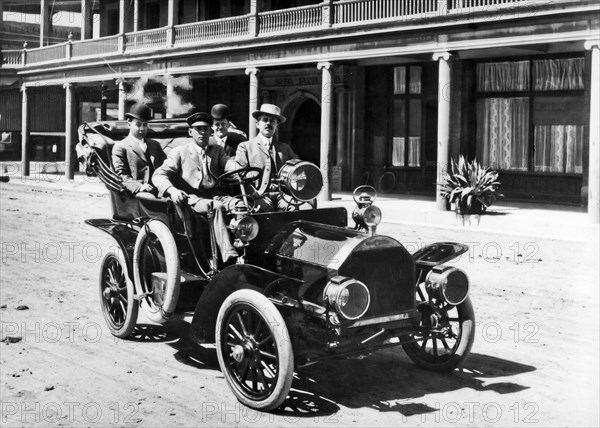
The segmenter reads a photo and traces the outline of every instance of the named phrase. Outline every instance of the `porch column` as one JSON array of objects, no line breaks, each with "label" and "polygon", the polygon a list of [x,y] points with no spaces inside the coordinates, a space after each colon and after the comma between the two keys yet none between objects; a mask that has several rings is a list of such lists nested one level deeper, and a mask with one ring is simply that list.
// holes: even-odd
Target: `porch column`
[{"label": "porch column", "polygon": [[447,211],[447,200],[440,195],[439,187],[444,178],[444,173],[448,170],[449,157],[450,119],[451,94],[450,90],[451,78],[450,58],[451,54],[448,52],[438,52],[433,54],[433,61],[439,61],[438,106],[437,154],[436,195],[436,209],[442,211]]},{"label": "porch column", "polygon": [[134,0],[133,5],[133,26],[132,31],[135,32],[139,31],[139,15],[140,17],[139,8],[139,0]]},{"label": "porch column", "polygon": [[165,113],[166,111],[165,117],[168,118],[172,118],[174,114],[170,111],[169,106],[169,101],[172,97],[174,94],[174,87],[173,83],[171,79],[168,79],[166,85],[166,92]]},{"label": "porch column", "polygon": [[333,95],[332,74],[331,70],[333,64],[329,62],[321,62],[317,64],[317,68],[322,70],[322,83],[321,106],[321,133],[320,156],[320,167],[323,173],[324,184],[321,192],[319,195],[319,200],[327,201],[331,200],[330,182],[331,174],[331,165],[329,158],[330,147],[332,144],[332,139]]},{"label": "porch column", "polygon": [[584,45],[587,50],[591,50],[591,82],[590,89],[589,154],[588,200],[588,218],[590,223],[596,224],[600,223],[600,125],[597,119],[600,114],[600,45],[598,41],[586,41]]},{"label": "porch column", "polygon": [[125,118],[125,109],[126,93],[123,80],[119,80],[117,81],[119,89],[118,96],[118,119],[120,120],[124,120]]},{"label": "porch column", "polygon": [[40,0],[40,47],[43,47],[45,42],[48,38],[49,26],[51,19],[48,15],[49,15],[47,0]]},{"label": "porch column", "polygon": [[257,68],[252,67],[245,70],[246,75],[248,75],[250,79],[249,86],[249,116],[248,135],[249,140],[253,138],[257,135],[257,129],[255,125],[255,121],[251,113],[258,110],[258,73],[261,71]]},{"label": "porch column", "polygon": [[125,0],[119,0],[119,34],[122,35],[125,33],[125,21],[126,17]]},{"label": "porch column", "polygon": [[81,36],[81,40],[89,39],[93,38],[93,14],[92,5],[90,0],[81,0],[81,13],[82,17]]},{"label": "porch column", "polygon": [[62,86],[65,88],[65,178],[69,179],[69,180],[74,178],[74,166],[72,161],[73,141],[73,123],[72,119],[74,114],[73,101],[73,87],[71,83],[66,83]]},{"label": "porch column", "polygon": [[175,30],[174,32],[175,18],[175,4],[174,0],[168,0],[168,9],[167,32],[167,46],[171,48],[174,44],[174,38]]},{"label": "porch column", "polygon": [[24,85],[21,86],[22,98],[22,111],[21,116],[22,123],[21,132],[22,137],[21,140],[21,171],[23,176],[30,176],[30,167],[29,144],[30,140],[29,136],[28,109],[28,100],[27,87]]},{"label": "porch column", "polygon": [[250,5],[249,20],[248,25],[249,35],[253,36],[257,36],[259,31],[258,24],[258,15],[259,11],[258,6],[258,0],[250,0]]}]

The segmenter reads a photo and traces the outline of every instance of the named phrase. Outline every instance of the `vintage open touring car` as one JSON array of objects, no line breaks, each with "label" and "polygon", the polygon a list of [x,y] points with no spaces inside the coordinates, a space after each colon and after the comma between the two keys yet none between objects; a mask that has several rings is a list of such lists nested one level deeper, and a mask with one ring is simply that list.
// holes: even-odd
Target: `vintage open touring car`
[{"label": "vintage open touring car", "polygon": [[[189,334],[196,343],[215,343],[219,365],[229,386],[239,401],[253,409],[272,410],[281,405],[290,391],[294,371],[325,359],[366,355],[385,347],[400,346],[419,367],[443,372],[461,366],[474,341],[474,312],[469,296],[469,280],[464,272],[445,263],[468,251],[464,244],[445,242],[431,244],[411,255],[396,239],[375,234],[382,212],[373,204],[376,194],[371,187],[362,187],[353,192],[357,206],[351,216],[355,226],[349,228],[346,208],[319,208],[267,213],[253,213],[251,199],[243,194],[229,226],[239,256],[236,263],[224,265],[218,256],[208,219],[164,199],[142,194],[131,196],[112,169],[110,151],[114,141],[126,136],[125,121],[86,123],[79,128],[78,156],[87,173],[100,177],[110,191],[113,218],[89,220],[85,222],[113,236],[119,250],[107,253],[102,261],[99,280],[101,310],[112,334],[125,339],[134,331],[140,309],[151,322],[165,323],[176,314],[193,313]],[[294,204],[313,200],[322,188],[322,176],[317,166],[303,161],[287,163],[279,172],[279,191]],[[150,121],[149,136],[159,141],[166,151],[186,141],[187,125],[181,120]],[[232,193],[259,178],[260,169],[247,168],[220,176],[218,184],[232,187]]]}]

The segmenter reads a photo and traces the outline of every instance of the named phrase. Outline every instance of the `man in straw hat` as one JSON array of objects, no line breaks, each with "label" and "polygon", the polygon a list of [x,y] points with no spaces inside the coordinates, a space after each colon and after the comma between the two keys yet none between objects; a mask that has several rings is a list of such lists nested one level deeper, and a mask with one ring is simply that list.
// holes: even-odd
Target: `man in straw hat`
[{"label": "man in straw hat", "polygon": [[268,193],[273,189],[271,180],[276,177],[278,171],[287,161],[298,157],[289,145],[278,141],[274,136],[280,124],[284,123],[286,119],[280,112],[280,108],[272,104],[262,104],[259,110],[253,112],[252,116],[256,119],[256,124],[259,134],[251,140],[238,144],[235,160],[240,168],[249,166],[262,168],[263,172],[262,180],[259,189],[252,195],[254,199],[259,212],[265,212],[279,210],[286,210],[290,207],[282,198]]},{"label": "man in straw hat", "polygon": [[209,114],[200,112],[193,114],[186,119],[189,127],[188,131],[193,140],[187,145],[178,147],[172,150],[164,163],[155,173],[154,181],[159,191],[160,196],[168,197],[177,204],[187,203],[195,212],[207,214],[212,204],[214,209],[214,220],[212,225],[223,262],[239,255],[232,244],[227,227],[227,220],[226,208],[230,203],[232,198],[215,188],[216,178],[225,171],[229,158],[222,147],[208,144],[211,132],[212,118]]},{"label": "man in straw hat", "polygon": [[135,104],[126,115],[128,121],[129,133],[125,139],[116,143],[112,150],[112,163],[116,173],[123,177],[123,184],[133,195],[142,192],[148,192],[157,193],[152,183],[152,177],[155,170],[162,164],[166,156],[159,142],[145,137],[148,131],[148,123],[152,118],[150,108],[144,104]]},{"label": "man in straw hat", "polygon": [[237,146],[242,142],[247,140],[246,134],[239,130],[234,129],[230,120],[231,116],[228,105],[222,104],[215,104],[211,110],[211,115],[213,119],[213,134],[210,139],[209,144],[216,144],[224,148],[227,155],[230,156],[235,156]]}]

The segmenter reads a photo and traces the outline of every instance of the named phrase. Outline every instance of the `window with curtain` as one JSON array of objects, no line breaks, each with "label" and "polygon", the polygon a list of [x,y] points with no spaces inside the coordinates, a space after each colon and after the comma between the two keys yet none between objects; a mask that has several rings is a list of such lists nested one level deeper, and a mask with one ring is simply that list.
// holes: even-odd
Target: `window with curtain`
[{"label": "window with curtain", "polygon": [[478,128],[479,140],[484,142],[483,147],[482,161],[485,165],[498,169],[508,169],[526,171],[528,162],[529,114],[529,98],[486,98],[478,103],[478,111],[482,112],[478,117]]},{"label": "window with curtain", "polygon": [[393,69],[394,98],[392,104],[393,109],[392,150],[391,165],[399,167],[419,167],[421,163],[421,130],[422,102],[420,97],[422,89],[421,84],[422,66],[400,66]]},{"label": "window with curtain", "polygon": [[505,170],[582,174],[582,155],[585,138],[584,110],[584,58],[559,58],[536,60],[496,62],[476,64],[476,85],[479,96],[476,103],[477,125],[477,155],[484,164],[494,168]]}]

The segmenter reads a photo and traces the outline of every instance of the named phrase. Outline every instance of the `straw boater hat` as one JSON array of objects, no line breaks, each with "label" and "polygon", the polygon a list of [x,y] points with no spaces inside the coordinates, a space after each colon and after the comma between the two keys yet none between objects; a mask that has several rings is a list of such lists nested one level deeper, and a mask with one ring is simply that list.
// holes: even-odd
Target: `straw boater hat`
[{"label": "straw boater hat", "polygon": [[186,121],[190,127],[205,125],[206,126],[212,126],[213,121],[212,116],[206,113],[202,112],[198,112],[193,114],[186,118]]},{"label": "straw boater hat", "polygon": [[285,122],[286,118],[280,114],[280,108],[275,105],[271,104],[262,104],[259,110],[253,111],[252,115],[257,121],[261,115],[266,115],[276,117],[279,123],[280,124]]},{"label": "straw boater hat", "polygon": [[152,118],[151,109],[145,104],[138,103],[132,106],[129,112],[125,114],[126,118],[136,119],[145,122],[149,122]]}]

